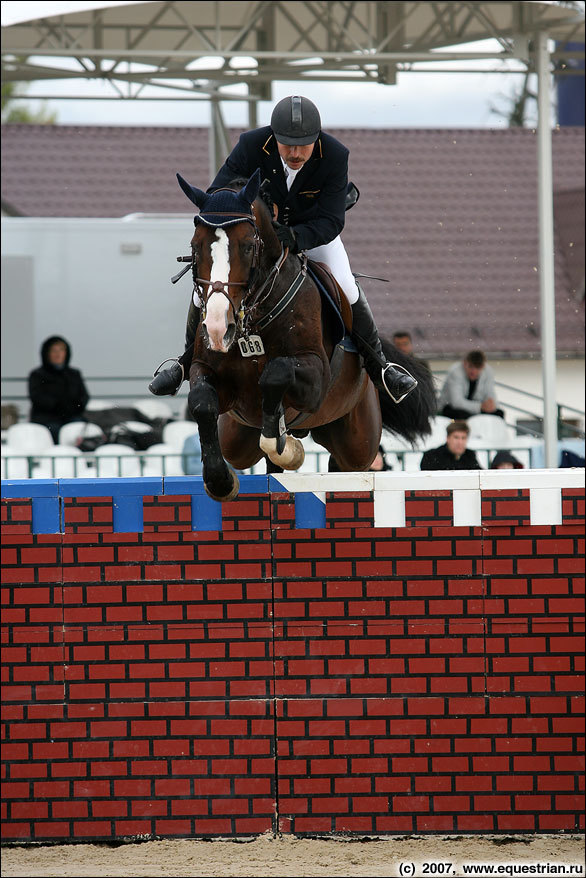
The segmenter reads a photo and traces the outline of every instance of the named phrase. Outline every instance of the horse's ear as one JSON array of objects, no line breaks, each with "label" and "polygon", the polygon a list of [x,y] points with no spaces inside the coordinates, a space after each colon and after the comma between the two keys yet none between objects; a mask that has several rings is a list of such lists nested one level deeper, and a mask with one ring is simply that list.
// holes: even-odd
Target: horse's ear
[{"label": "horse's ear", "polygon": [[177,179],[182,190],[193,203],[201,209],[209,196],[208,194],[190,185],[181,175],[177,173]]},{"label": "horse's ear", "polygon": [[251,205],[257,197],[259,192],[261,181],[260,169],[258,167],[255,172],[251,176],[243,189],[241,190],[240,195]]}]

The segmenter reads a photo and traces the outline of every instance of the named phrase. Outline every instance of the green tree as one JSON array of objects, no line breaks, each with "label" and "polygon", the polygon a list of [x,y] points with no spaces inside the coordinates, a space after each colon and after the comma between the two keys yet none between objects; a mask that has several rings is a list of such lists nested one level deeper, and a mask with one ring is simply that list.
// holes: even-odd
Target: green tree
[{"label": "green tree", "polygon": [[18,93],[18,83],[12,82],[3,82],[1,86],[1,124],[55,124],[57,120],[57,112],[49,111],[43,102],[38,110],[33,110],[24,100],[24,96]]}]

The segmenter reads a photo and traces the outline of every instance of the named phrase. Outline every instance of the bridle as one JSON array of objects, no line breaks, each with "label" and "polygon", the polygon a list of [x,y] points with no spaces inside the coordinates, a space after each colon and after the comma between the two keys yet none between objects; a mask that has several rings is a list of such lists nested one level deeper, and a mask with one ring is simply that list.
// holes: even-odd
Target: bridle
[{"label": "bridle", "polygon": [[[192,251],[192,274],[194,290],[202,304],[202,323],[205,319],[208,300],[213,293],[220,293],[227,298],[233,313],[234,321],[238,324],[243,321],[245,300],[252,287],[253,281],[260,263],[260,258],[262,247],[262,242],[258,227],[252,214],[242,213],[230,214],[229,226],[241,222],[249,222],[253,227],[254,232],[253,245],[253,255],[248,280],[239,282],[229,282],[213,281],[197,276],[197,262],[193,248]],[[229,294],[229,287],[245,287],[245,292],[241,301],[240,310],[238,314]],[[226,215],[211,211],[206,213],[205,225],[213,229],[223,228],[224,224],[208,222],[207,217]],[[195,227],[202,222],[199,216],[194,218]]]},{"label": "bridle", "polygon": [[[255,287],[255,282],[260,263],[263,243],[254,215],[245,213],[230,214],[230,222],[226,224],[205,221],[204,224],[211,228],[217,229],[240,222],[249,222],[254,228],[253,253],[249,275],[246,281],[234,282],[211,281],[198,276],[196,255],[193,247],[191,256],[178,257],[178,261],[189,262],[190,266],[187,266],[171,280],[175,282],[187,272],[191,266],[194,292],[202,303],[202,323],[205,319],[208,301],[212,294],[219,293],[226,297],[230,306],[236,326],[240,334],[246,337],[254,324],[258,330],[265,328],[284,308],[295,296],[306,275],[306,260],[303,256],[301,270],[287,291],[272,310],[262,318],[255,319],[255,315],[270,296],[278,276],[289,254],[289,250],[281,245],[281,254],[262,283]],[[238,312],[229,295],[229,287],[245,287]],[[193,221],[196,226],[201,222],[200,216],[196,216]],[[206,217],[213,217],[215,212],[205,211]]]}]

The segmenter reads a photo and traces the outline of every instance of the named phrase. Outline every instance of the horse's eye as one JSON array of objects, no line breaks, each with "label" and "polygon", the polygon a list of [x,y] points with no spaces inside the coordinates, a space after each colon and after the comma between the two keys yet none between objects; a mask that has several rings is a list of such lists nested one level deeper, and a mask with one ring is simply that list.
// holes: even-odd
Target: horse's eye
[{"label": "horse's eye", "polygon": [[253,247],[252,243],[248,243],[244,242],[241,245],[241,251],[243,255],[247,256],[251,255],[253,251]]}]

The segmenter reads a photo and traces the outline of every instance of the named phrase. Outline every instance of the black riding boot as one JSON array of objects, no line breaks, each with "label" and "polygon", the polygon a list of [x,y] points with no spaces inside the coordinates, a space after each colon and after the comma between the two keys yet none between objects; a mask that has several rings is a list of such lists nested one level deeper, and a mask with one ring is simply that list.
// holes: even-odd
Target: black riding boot
[{"label": "black riding boot", "polygon": [[[197,329],[200,319],[200,309],[195,306],[192,301],[189,307],[186,326],[185,347],[185,352],[168,368],[160,371],[160,365],[154,374],[154,378],[148,386],[149,391],[155,395],[176,395],[179,390],[184,379],[188,376],[193,354],[193,346]],[[166,360],[161,365],[170,361]]]},{"label": "black riding boot", "polygon": [[386,392],[396,404],[400,402],[417,387],[417,381],[401,365],[388,363],[383,352],[381,343],[371,310],[361,287],[357,284],[360,293],[359,298],[352,306],[353,322],[352,337],[364,361],[364,366],[369,376],[377,388]]}]

